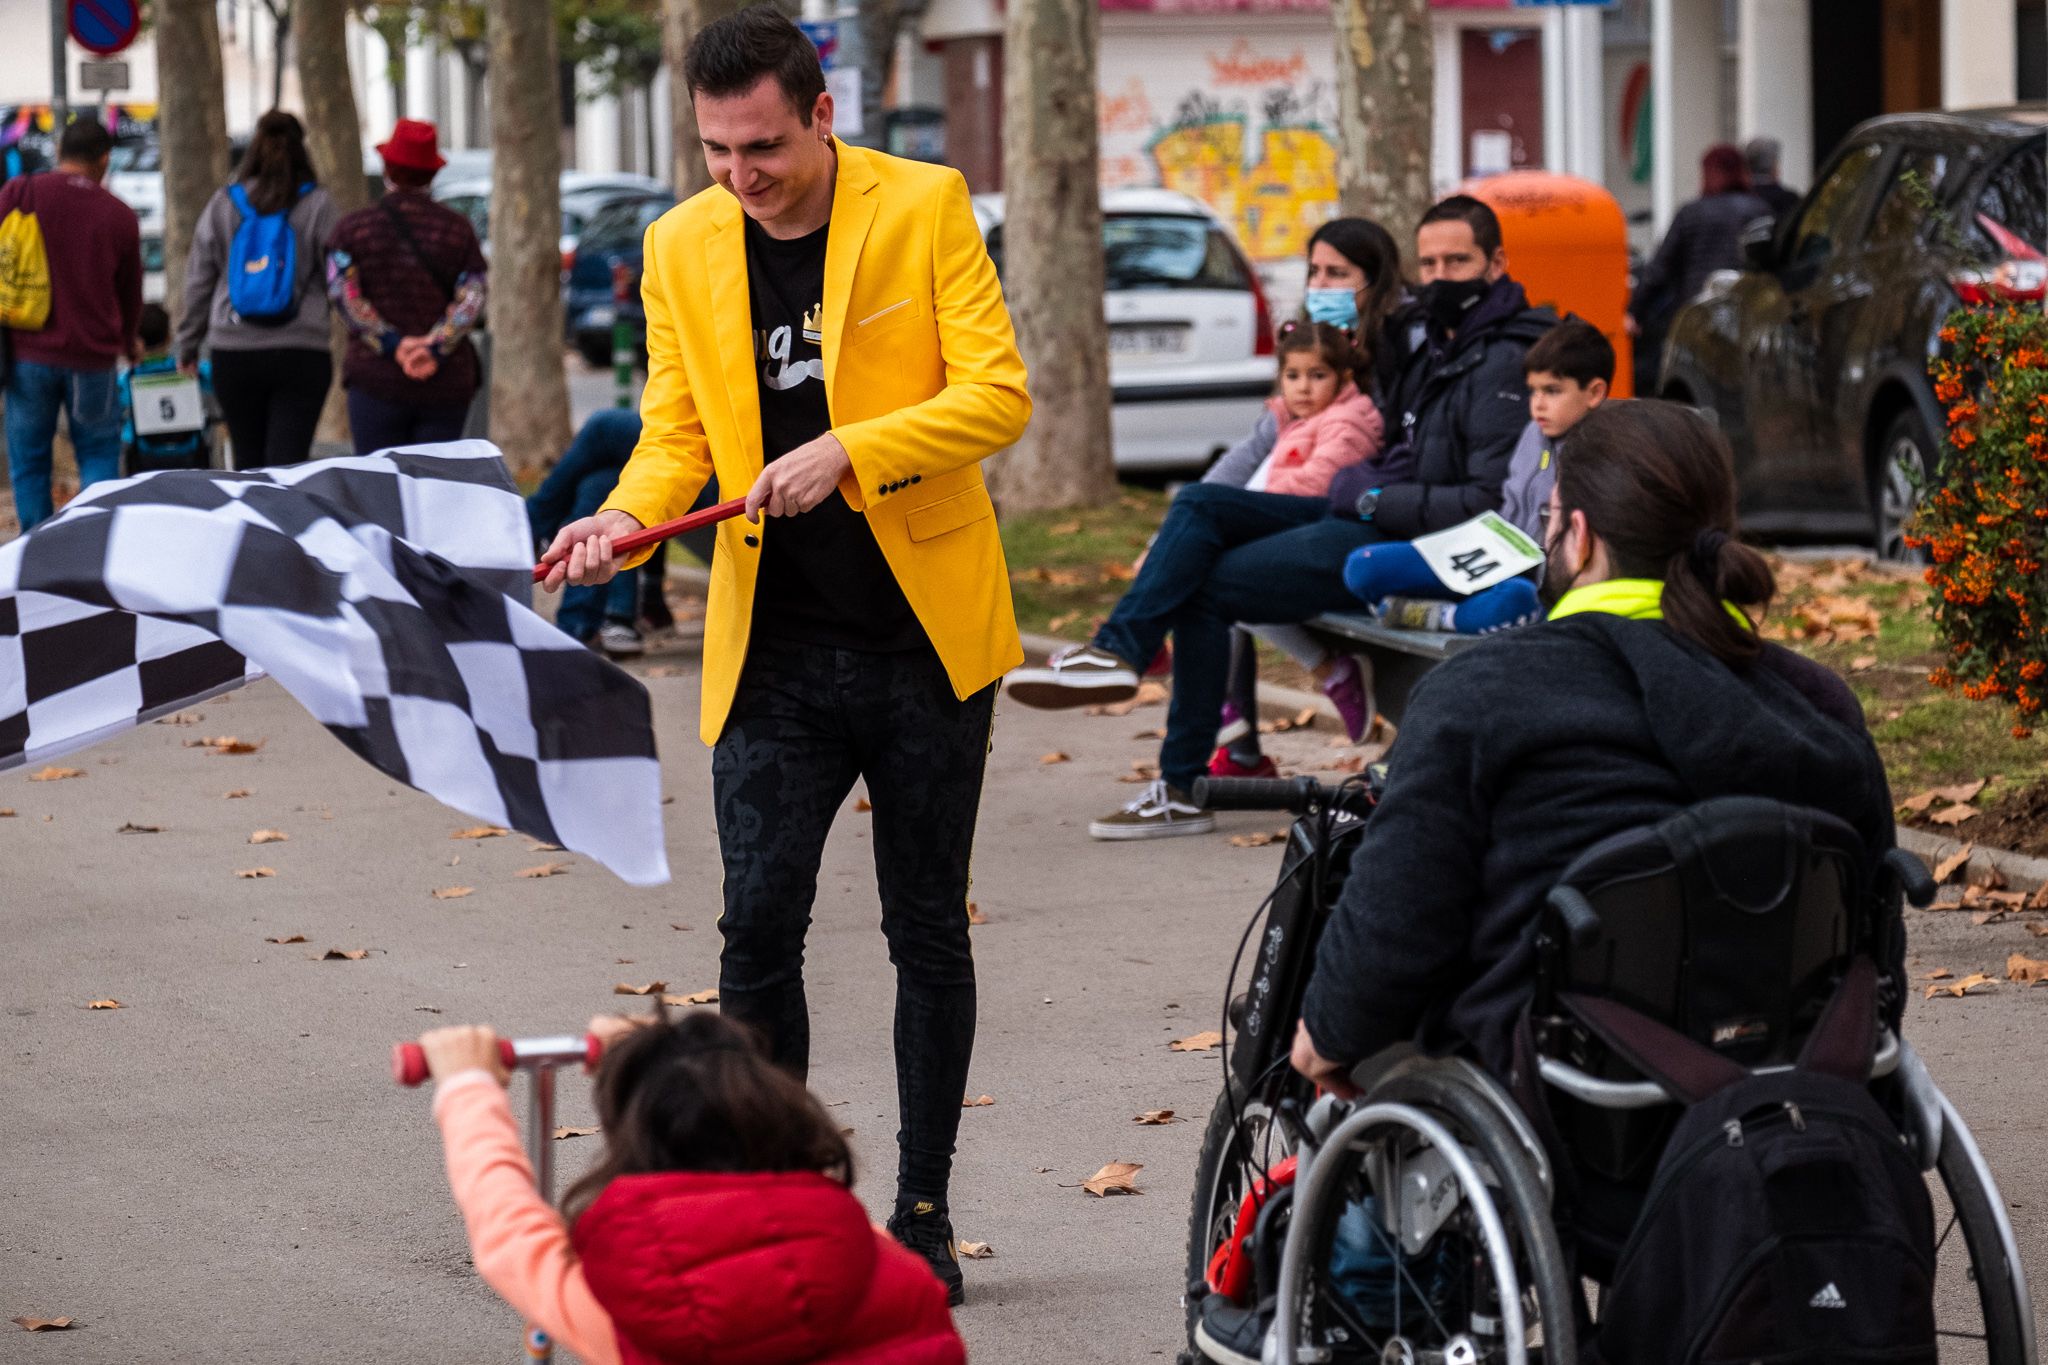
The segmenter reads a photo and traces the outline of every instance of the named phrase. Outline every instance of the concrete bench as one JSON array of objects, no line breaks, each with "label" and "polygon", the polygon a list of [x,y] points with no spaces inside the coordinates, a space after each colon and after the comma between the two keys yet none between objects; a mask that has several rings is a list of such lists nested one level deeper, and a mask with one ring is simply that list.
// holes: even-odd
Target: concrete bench
[{"label": "concrete bench", "polygon": [[1481,637],[1443,632],[1388,628],[1366,614],[1326,614],[1307,622],[1308,628],[1332,647],[1366,658],[1373,667],[1375,700],[1378,711],[1398,727],[1409,695],[1423,676],[1451,655],[1478,644]]}]

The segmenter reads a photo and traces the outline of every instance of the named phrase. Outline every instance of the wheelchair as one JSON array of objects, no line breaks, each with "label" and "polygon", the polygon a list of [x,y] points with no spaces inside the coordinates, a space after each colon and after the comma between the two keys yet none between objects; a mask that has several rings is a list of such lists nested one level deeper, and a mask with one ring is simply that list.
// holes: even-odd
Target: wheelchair
[{"label": "wheelchair", "polygon": [[[1901,895],[1924,906],[1935,888],[1919,862],[1899,852],[1871,870],[1853,831],[1830,815],[1754,798],[1719,798],[1595,845],[1566,869],[1524,945],[1535,986],[1504,1081],[1462,1057],[1426,1057],[1409,1048],[1361,1067],[1365,1098],[1353,1105],[1324,1096],[1291,1122],[1291,1185],[1244,1206],[1274,1306],[1260,1355],[1262,1365],[1345,1365],[1353,1361],[1421,1365],[1576,1361],[1598,1334],[1599,1304],[1681,1107],[1564,1002],[1567,995],[1622,1004],[1755,1073],[1791,1066],[1854,961],[1867,957],[1881,966],[1869,1088],[1928,1184],[1935,1217],[1934,1331],[1941,1359],[2034,1365],[2033,1311],[2006,1206],[1966,1124],[1895,1029],[1905,983],[1886,975],[1902,957]],[[1361,1256],[1377,1269],[1379,1289],[1361,1294]],[[1210,1349],[1216,1361],[1248,1358]]]}]

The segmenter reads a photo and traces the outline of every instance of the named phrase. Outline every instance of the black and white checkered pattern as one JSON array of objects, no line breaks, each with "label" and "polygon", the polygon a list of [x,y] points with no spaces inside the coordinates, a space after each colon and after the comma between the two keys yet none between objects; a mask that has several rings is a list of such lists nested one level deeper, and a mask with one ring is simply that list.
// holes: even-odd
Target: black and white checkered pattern
[{"label": "black and white checkered pattern", "polygon": [[57,516],[0,549],[0,769],[42,761],[269,673],[361,758],[465,813],[589,854],[637,886],[667,881],[658,767],[647,691],[635,680],[530,611],[532,544],[524,507],[494,446],[470,441],[248,472],[172,471],[94,485]]}]

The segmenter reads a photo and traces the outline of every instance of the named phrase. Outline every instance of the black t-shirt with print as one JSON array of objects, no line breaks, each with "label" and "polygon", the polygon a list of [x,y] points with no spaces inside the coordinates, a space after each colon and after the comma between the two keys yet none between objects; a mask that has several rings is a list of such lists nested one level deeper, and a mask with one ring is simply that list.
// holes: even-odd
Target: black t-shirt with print
[{"label": "black t-shirt with print", "polygon": [[[924,648],[928,640],[879,548],[864,516],[850,508],[836,489],[816,508],[797,516],[773,518],[765,533],[755,597],[754,629],[770,637],[832,647],[877,652]],[[801,238],[778,241],[749,219],[744,224],[764,458],[771,461],[827,432],[831,426],[821,349],[822,292],[829,225]]]}]

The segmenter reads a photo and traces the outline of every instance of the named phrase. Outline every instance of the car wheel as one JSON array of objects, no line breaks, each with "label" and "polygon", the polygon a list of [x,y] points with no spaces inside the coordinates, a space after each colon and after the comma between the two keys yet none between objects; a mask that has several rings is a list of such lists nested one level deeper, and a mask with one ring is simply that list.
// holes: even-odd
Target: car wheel
[{"label": "car wheel", "polygon": [[1908,547],[1904,539],[1906,528],[1918,506],[1922,491],[1927,487],[1935,461],[1933,443],[1917,413],[1908,408],[1892,420],[1881,439],[1871,499],[1875,515],[1874,544],[1880,560],[1911,564],[1926,563],[1925,552]]}]

